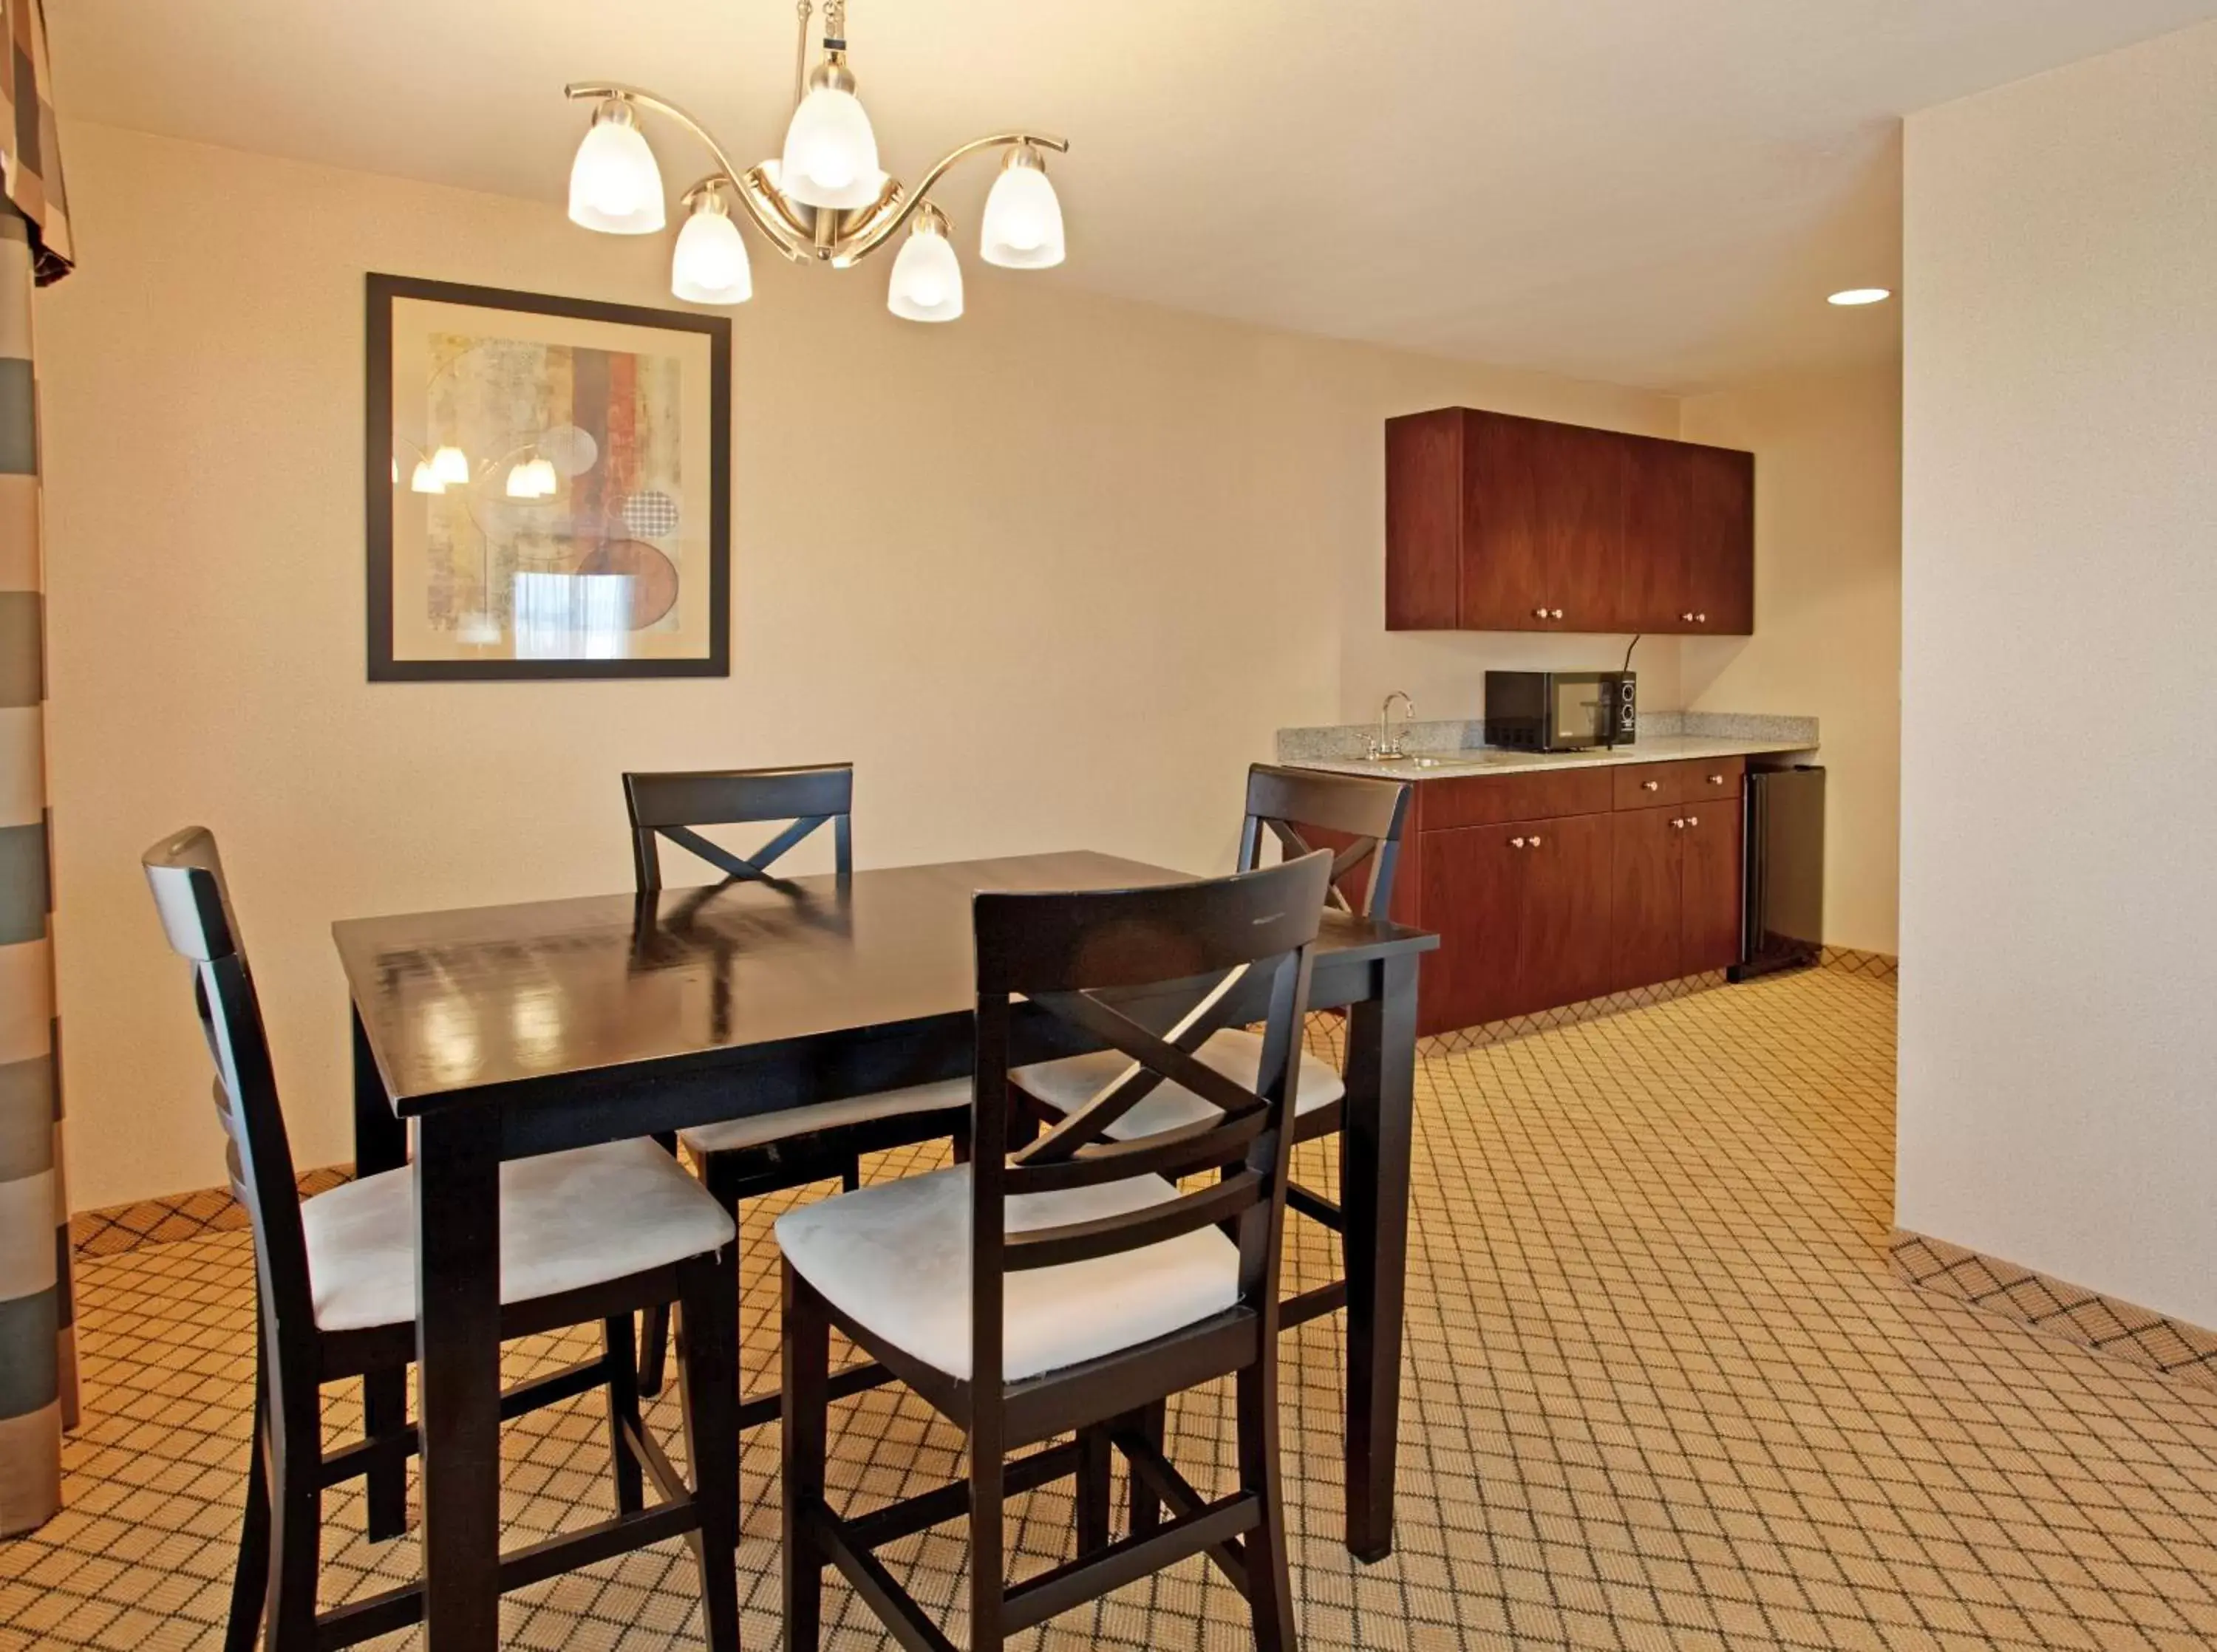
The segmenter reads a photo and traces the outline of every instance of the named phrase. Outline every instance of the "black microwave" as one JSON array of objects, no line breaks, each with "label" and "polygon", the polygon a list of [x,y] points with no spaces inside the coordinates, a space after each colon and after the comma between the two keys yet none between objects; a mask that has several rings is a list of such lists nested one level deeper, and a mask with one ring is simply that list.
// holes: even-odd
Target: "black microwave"
[{"label": "black microwave", "polygon": [[1536,751],[1569,751],[1625,745],[1634,743],[1637,729],[1635,672],[1567,672],[1488,670],[1485,675],[1485,722],[1486,743],[1498,747]]}]

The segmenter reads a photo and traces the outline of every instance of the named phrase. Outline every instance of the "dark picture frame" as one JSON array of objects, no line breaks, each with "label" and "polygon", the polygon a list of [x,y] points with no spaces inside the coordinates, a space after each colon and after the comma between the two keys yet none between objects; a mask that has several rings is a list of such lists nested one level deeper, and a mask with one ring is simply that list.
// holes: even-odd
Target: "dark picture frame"
[{"label": "dark picture frame", "polygon": [[[364,494],[367,537],[367,675],[372,682],[716,677],[730,675],[731,589],[730,562],[732,392],[731,321],[726,317],[371,272],[366,276]],[[419,458],[395,436],[394,304],[404,299],[695,335],[706,340],[709,364],[707,407],[707,650],[698,656],[601,658],[521,658],[509,656],[459,658],[395,657],[395,504],[409,496],[411,468]]]}]

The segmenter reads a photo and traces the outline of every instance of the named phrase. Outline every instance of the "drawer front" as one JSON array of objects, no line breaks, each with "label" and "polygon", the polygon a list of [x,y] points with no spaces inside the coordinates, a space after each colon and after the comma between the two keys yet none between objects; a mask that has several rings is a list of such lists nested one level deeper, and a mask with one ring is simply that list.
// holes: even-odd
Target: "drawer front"
[{"label": "drawer front", "polygon": [[1464,777],[1425,780],[1417,783],[1417,829],[1426,831],[1608,812],[1611,806],[1610,776],[1605,768],[1590,767],[1496,777]]},{"label": "drawer front", "polygon": [[1633,810],[1679,802],[1680,765],[1658,762],[1615,767],[1609,771],[1613,780],[1613,806],[1617,810]]},{"label": "drawer front", "polygon": [[1619,766],[1614,769],[1613,807],[1620,811],[1739,796],[1745,768],[1745,758],[1735,757]]},{"label": "drawer front", "polygon": [[1745,766],[1745,757],[1733,756],[1674,764],[1682,773],[1678,801],[1692,804],[1715,798],[1736,798],[1740,795]]}]

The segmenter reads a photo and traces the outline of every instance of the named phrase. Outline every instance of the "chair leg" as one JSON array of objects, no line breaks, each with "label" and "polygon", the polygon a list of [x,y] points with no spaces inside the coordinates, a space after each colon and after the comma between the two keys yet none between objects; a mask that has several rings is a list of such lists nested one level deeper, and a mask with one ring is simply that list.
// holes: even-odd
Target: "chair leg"
[{"label": "chair leg", "polygon": [[694,1501],[700,1515],[700,1529],[693,1535],[702,1600],[702,1615],[709,1652],[738,1652],[739,1633],[735,1559],[738,1532],[738,1439],[736,1415],[738,1378],[737,1242],[713,1257],[699,1259],[687,1266],[679,1323],[679,1380]]},{"label": "chair leg", "polygon": [[1110,1542],[1111,1456],[1109,1436],[1106,1426],[1095,1426],[1078,1431],[1079,1464],[1075,1490],[1075,1517],[1078,1553],[1081,1556],[1105,1549]]},{"label": "chair leg", "polygon": [[259,1637],[270,1581],[269,1555],[270,1508],[265,1459],[266,1409],[262,1398],[262,1378],[257,1374],[248,1484],[223,1652],[252,1652]]},{"label": "chair leg", "polygon": [[1257,1362],[1242,1370],[1237,1377],[1238,1451],[1241,1489],[1257,1496],[1261,1503],[1261,1520],[1244,1541],[1245,1564],[1254,1638],[1257,1652],[1294,1652],[1296,1640],[1280,1469],[1278,1402],[1275,1347],[1266,1347]]},{"label": "chair leg", "polygon": [[639,1393],[649,1398],[659,1396],[664,1384],[670,1333],[670,1306],[666,1304],[655,1304],[641,1315],[636,1375]]},{"label": "chair leg", "polygon": [[281,1396],[269,1427],[269,1495],[271,1519],[269,1564],[267,1652],[310,1652],[316,1643],[316,1593],[320,1557],[320,1422],[313,1409],[302,1424],[289,1426]]},{"label": "chair leg", "polygon": [[[407,1528],[405,1464],[397,1459],[371,1470],[366,1482],[366,1531],[372,1541],[386,1541],[404,1535]],[[407,1374],[404,1368],[368,1372],[362,1380],[364,1433],[367,1438],[382,1438],[407,1429]]]},{"label": "chair leg", "polygon": [[[660,1395],[665,1381],[670,1311],[667,1304],[655,1304],[641,1315],[639,1350],[636,1364],[638,1390],[643,1396],[652,1397]],[[673,1157],[677,1156],[678,1142],[674,1133],[658,1133],[652,1138]]]},{"label": "chair leg", "polygon": [[970,1503],[971,1581],[971,1618],[968,1652],[1000,1652],[1006,1635],[1004,1621],[1005,1598],[1005,1463],[999,1412],[1000,1396],[997,1392],[978,1399],[968,1440]]},{"label": "chair leg", "polygon": [[[1161,1504],[1136,1472],[1129,1479],[1128,1522],[1130,1533],[1135,1537],[1150,1535],[1159,1529]],[[1131,1414],[1134,1430],[1159,1453],[1165,1450],[1167,1401],[1158,1400]]]},{"label": "chair leg", "polygon": [[806,1512],[824,1498],[829,1406],[830,1322],[819,1297],[788,1263],[783,1266],[781,1383],[783,1599],[786,1652],[818,1652],[820,1644],[822,1573],[829,1560],[812,1538]]},{"label": "chair leg", "polygon": [[639,1392],[634,1355],[633,1320],[628,1313],[608,1317],[603,1321],[603,1341],[611,1462],[618,1513],[633,1513],[644,1507],[642,1466],[633,1452],[627,1430],[640,1429]]}]

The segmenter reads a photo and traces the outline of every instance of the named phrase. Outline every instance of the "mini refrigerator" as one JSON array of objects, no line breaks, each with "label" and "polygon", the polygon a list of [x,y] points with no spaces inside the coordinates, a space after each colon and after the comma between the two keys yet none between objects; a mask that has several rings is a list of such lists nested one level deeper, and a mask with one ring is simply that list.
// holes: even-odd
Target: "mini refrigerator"
[{"label": "mini refrigerator", "polygon": [[1816,964],[1824,934],[1825,769],[1815,765],[1749,770],[1744,795],[1745,860],[1741,963],[1728,972],[1734,982],[1781,969]]}]

